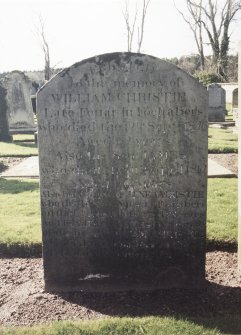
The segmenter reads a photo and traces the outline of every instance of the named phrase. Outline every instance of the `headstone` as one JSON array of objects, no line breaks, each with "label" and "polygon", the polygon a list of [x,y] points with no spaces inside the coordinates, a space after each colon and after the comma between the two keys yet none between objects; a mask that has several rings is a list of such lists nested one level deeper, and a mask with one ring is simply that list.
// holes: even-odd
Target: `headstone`
[{"label": "headstone", "polygon": [[233,120],[234,120],[237,128],[238,124],[238,88],[234,89],[233,93],[232,108],[233,116]]},{"label": "headstone", "polygon": [[225,91],[219,84],[214,83],[209,85],[208,86],[208,120],[211,122],[221,122],[225,121],[226,110],[226,106]]},{"label": "headstone", "polygon": [[8,142],[12,141],[12,138],[9,132],[9,127],[7,117],[6,95],[6,91],[2,85],[0,83],[0,141],[3,141]]},{"label": "headstone", "polygon": [[124,53],[113,53],[90,58],[65,69],[52,79],[37,93],[38,137],[39,148],[44,270],[46,291],[73,291],[78,290],[103,291],[137,289],[135,290],[174,287],[195,287],[203,284],[205,275],[205,240],[207,177],[207,90],[195,79],[172,64],[147,55]]},{"label": "headstone", "polygon": [[34,118],[32,105],[31,98],[32,86],[32,82],[25,76],[23,72],[17,71],[13,71],[7,75],[4,79],[3,84],[6,90],[7,112],[9,126],[11,133],[24,132],[30,132],[36,130],[36,127],[34,123]]},{"label": "headstone", "polygon": [[236,88],[235,90],[234,88],[233,95],[232,106],[233,108],[237,108],[238,106],[238,88]]},{"label": "headstone", "polygon": [[[241,132],[240,119],[239,117],[238,124],[239,122],[238,129],[238,141],[239,145],[238,150],[238,199],[238,267],[241,272]],[[238,72],[238,77],[239,87],[241,87],[241,40],[239,43],[239,51]],[[239,110],[241,110],[241,89],[239,89],[238,98]]]}]

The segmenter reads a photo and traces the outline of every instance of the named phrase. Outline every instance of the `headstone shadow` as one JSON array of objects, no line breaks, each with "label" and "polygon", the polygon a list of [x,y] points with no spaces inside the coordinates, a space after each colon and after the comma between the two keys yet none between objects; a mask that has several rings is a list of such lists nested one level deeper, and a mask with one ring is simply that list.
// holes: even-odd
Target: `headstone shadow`
[{"label": "headstone shadow", "polygon": [[33,143],[25,142],[14,142],[15,145],[23,147],[33,148],[37,148],[37,144]]},{"label": "headstone shadow", "polygon": [[27,182],[14,179],[8,180],[10,179],[1,178],[0,176],[0,194],[16,194],[27,191],[33,191],[39,189],[39,183],[35,182]]}]

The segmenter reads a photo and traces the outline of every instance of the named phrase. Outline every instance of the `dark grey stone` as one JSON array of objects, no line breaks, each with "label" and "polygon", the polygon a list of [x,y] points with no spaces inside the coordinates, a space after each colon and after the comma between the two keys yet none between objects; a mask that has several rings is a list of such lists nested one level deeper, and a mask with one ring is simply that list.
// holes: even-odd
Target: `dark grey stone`
[{"label": "dark grey stone", "polygon": [[0,141],[9,142],[13,141],[12,140],[12,137],[9,132],[9,126],[7,118],[7,114],[6,97],[6,92],[5,88],[1,86],[1,83],[0,86]]},{"label": "dark grey stone", "polygon": [[213,83],[213,84],[208,85],[208,109],[209,113],[208,114],[208,118],[210,122],[224,122],[225,120],[225,115],[227,114],[226,107],[226,93],[224,89],[222,88],[220,84]]},{"label": "dark grey stone", "polygon": [[207,90],[192,77],[168,62],[146,55],[126,53],[104,54],[82,61],[61,72],[47,83],[37,94],[38,134],[40,165],[41,204],[43,241],[44,272],[46,289],[51,291],[98,290],[106,291],[110,290],[147,289],[200,286],[205,281],[205,247],[207,179]]}]

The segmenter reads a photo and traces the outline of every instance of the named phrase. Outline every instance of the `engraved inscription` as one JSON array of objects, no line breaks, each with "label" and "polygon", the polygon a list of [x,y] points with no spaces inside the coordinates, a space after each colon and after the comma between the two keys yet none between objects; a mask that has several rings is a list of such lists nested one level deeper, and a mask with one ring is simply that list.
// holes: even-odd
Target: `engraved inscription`
[{"label": "engraved inscription", "polygon": [[[171,64],[149,56],[117,53],[95,57],[77,64],[61,72],[42,88],[38,94],[38,123],[40,162],[41,204],[44,264],[46,286],[60,283],[74,283],[75,288],[83,284],[78,278],[87,278],[90,273],[108,274],[108,283],[135,288],[135,283],[146,288],[156,288],[166,286],[185,286],[190,281],[195,285],[204,278],[206,201],[207,155],[207,91],[193,78]],[[87,281],[91,288],[95,283]]]}]

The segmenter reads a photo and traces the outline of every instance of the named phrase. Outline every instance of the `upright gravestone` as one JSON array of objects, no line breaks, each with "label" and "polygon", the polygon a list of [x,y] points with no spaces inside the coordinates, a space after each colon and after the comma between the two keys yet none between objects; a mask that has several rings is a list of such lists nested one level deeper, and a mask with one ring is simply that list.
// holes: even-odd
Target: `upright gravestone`
[{"label": "upright gravestone", "polygon": [[215,83],[208,85],[208,120],[211,122],[221,122],[225,121],[226,109],[226,105],[225,90],[218,84]]},{"label": "upright gravestone", "polygon": [[207,92],[205,88],[185,72],[171,64],[151,56],[127,53],[112,53],[90,58],[65,69],[48,82],[37,94],[37,102],[39,147],[44,270],[46,289],[55,291],[98,290],[152,289],[170,287],[187,287],[200,285],[204,282],[205,270],[205,239],[207,175]]},{"label": "upright gravestone", "polygon": [[232,105],[233,119],[235,122],[237,128],[238,126],[238,88],[237,88],[235,89],[234,90],[232,96]]},{"label": "upright gravestone", "polygon": [[34,117],[31,99],[32,85],[31,81],[25,76],[23,72],[17,71],[13,71],[7,75],[4,79],[3,84],[6,90],[7,113],[9,126],[11,133],[24,132],[33,132],[36,128],[34,122]]},{"label": "upright gravestone", "polygon": [[12,138],[9,132],[9,127],[7,117],[6,98],[6,91],[0,82],[0,141],[3,141],[8,142],[12,141]]},{"label": "upright gravestone", "polygon": [[[239,130],[238,131],[238,140],[239,144],[238,153],[238,167],[239,165],[238,172],[238,265],[240,272],[241,270],[241,125],[240,127],[241,118],[239,118],[238,121],[239,125],[238,126]],[[241,88],[241,40],[239,43],[239,49],[238,76],[239,88]],[[241,110],[241,89],[239,89],[238,101],[239,111]]]}]

